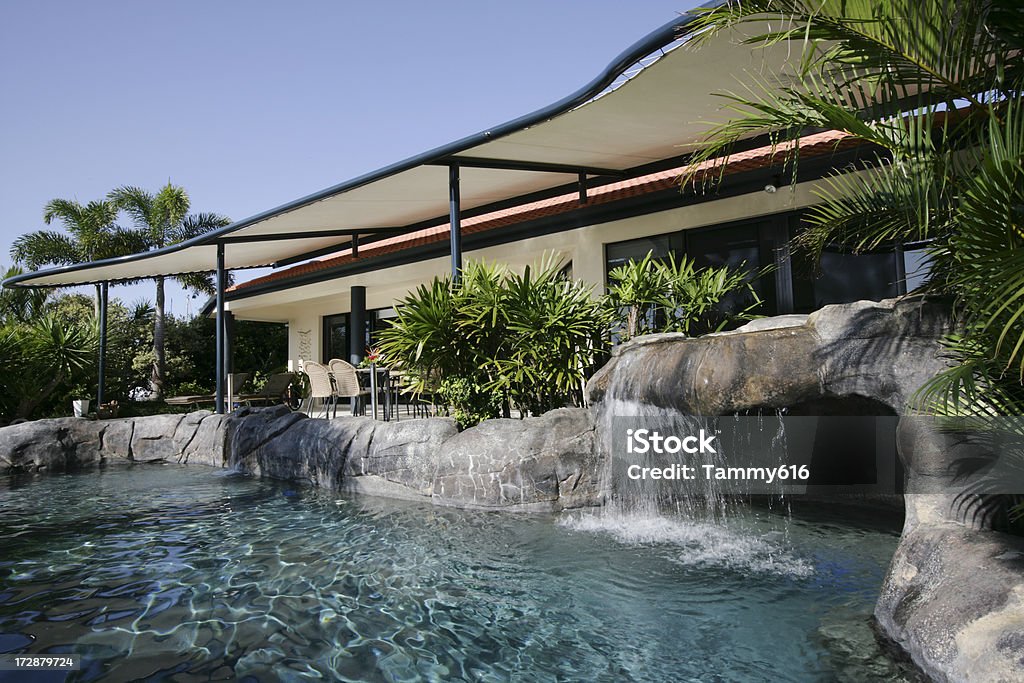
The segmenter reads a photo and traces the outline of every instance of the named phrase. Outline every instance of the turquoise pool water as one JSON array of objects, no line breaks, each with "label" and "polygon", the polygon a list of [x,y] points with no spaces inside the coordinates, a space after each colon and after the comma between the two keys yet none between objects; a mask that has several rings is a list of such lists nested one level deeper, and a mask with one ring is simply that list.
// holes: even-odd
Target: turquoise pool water
[{"label": "turquoise pool water", "polygon": [[635,517],[592,512],[557,516],[524,516],[452,510],[382,499],[345,497],[206,470],[165,465],[58,476],[0,480],[0,652],[79,653],[85,664],[80,672],[8,676],[2,680],[297,681],[834,681],[906,680],[903,673],[877,650],[868,618],[899,531],[889,526],[816,515],[813,521],[748,510],[725,525],[698,524],[671,517]]}]

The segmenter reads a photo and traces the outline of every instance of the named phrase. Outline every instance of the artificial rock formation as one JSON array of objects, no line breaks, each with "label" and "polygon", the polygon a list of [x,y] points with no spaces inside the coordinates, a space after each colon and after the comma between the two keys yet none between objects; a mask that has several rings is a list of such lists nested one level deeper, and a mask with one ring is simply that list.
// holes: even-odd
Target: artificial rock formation
[{"label": "artificial rock formation", "polygon": [[608,433],[614,415],[723,415],[742,411],[824,405],[823,401],[862,401],[902,416],[896,441],[906,470],[906,525],[875,609],[878,626],[936,680],[1020,681],[1024,665],[1024,542],[989,529],[989,518],[959,497],[955,468],[963,445],[922,418],[905,415],[916,390],[944,366],[939,339],[953,329],[943,307],[910,299],[829,306],[808,316],[784,316],[756,321],[736,331],[691,339],[678,335],[651,335],[623,344],[587,387],[591,409],[564,409],[526,420],[493,420],[459,433],[450,419],[434,419],[384,423],[362,418],[315,420],[278,408],[239,411],[228,417],[204,413],[96,422],[72,419],[47,420],[0,429],[0,471],[79,468],[104,464],[167,461],[229,466],[244,472],[325,487],[430,501],[436,504],[487,509],[550,511],[602,503],[607,494]]},{"label": "artificial rock formation", "polygon": [[234,468],[241,472],[336,490],[351,490],[468,508],[552,511],[600,503],[600,456],[594,444],[594,430],[588,410],[565,409],[527,420],[496,420],[460,433],[449,418],[380,423],[367,418],[311,419],[280,406],[266,409],[242,409],[227,417],[204,412],[102,421],[68,418],[37,421],[0,429],[0,471],[68,471],[98,466],[172,462]]},{"label": "artificial rock formation", "polygon": [[336,490],[350,490],[468,508],[551,511],[600,503],[599,464],[588,411],[565,409],[527,420],[493,420],[459,434],[452,420],[440,418],[393,422],[377,422],[363,418],[341,418],[330,421],[306,419],[281,408],[238,413],[232,433],[229,462],[244,472],[307,483]]},{"label": "artificial rock formation", "polygon": [[1024,673],[1024,540],[991,530],[986,508],[964,493],[959,466],[979,453],[970,442],[939,429],[932,418],[906,414],[916,391],[945,366],[939,340],[953,330],[947,310],[915,299],[828,306],[808,316],[785,316],[761,320],[735,331],[693,339],[675,335],[651,335],[623,344],[590,385],[590,396],[599,424],[611,424],[612,415],[645,415],[667,410],[690,415],[721,415],[756,409],[780,409],[832,400],[867,399],[901,416],[896,443],[906,471],[905,526],[874,612],[882,632],[904,649],[921,669],[936,681],[1020,681]]},{"label": "artificial rock formation", "polygon": [[0,472],[69,471],[99,466],[164,461],[224,466],[225,416],[215,415],[206,410],[183,415],[160,415],[141,418],[129,418],[98,421],[76,418],[63,418],[22,423],[0,429]]},{"label": "artificial rock formation", "polygon": [[672,409],[688,415],[723,415],[756,408],[782,408],[830,397],[868,397],[902,414],[916,389],[945,366],[939,356],[938,340],[951,330],[946,308],[919,300],[889,301],[879,303],[863,301],[845,305],[827,306],[809,315],[790,315],[758,320],[734,331],[689,338],[679,333],[641,336],[616,348],[611,360],[589,383],[590,402],[600,411],[621,409],[624,403]]}]

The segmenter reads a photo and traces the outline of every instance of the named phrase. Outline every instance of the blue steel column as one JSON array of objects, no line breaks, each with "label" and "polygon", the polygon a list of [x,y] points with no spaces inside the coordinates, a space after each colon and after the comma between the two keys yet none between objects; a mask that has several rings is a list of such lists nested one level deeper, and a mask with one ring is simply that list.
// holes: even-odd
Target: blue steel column
[{"label": "blue steel column", "polygon": [[102,282],[100,289],[99,324],[99,344],[97,402],[97,408],[105,403],[105,373],[107,337],[108,282]]},{"label": "blue steel column", "polygon": [[217,242],[217,259],[215,279],[216,289],[215,345],[216,387],[216,412],[222,415],[225,411],[224,399],[225,351],[224,318],[224,291],[225,277],[224,244]]},{"label": "blue steel column", "polygon": [[452,278],[453,282],[458,282],[461,276],[462,262],[461,223],[460,190],[459,164],[450,164],[449,169],[450,226],[451,238],[451,258]]}]

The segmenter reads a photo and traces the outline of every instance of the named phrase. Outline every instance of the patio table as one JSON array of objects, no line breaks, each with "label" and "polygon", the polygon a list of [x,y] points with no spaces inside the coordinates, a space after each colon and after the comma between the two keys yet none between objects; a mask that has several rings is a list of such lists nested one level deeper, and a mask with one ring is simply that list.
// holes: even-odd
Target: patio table
[{"label": "patio table", "polygon": [[383,386],[384,392],[384,420],[389,422],[391,413],[391,375],[390,368],[382,366],[374,366],[371,368],[357,368],[357,372],[360,376],[368,379],[370,393],[372,416],[376,421],[378,414],[378,388]]}]

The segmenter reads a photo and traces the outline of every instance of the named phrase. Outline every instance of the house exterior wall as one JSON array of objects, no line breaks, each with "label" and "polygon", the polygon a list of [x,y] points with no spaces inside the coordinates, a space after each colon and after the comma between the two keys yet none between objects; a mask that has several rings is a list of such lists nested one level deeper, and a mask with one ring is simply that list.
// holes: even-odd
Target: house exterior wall
[{"label": "house exterior wall", "polygon": [[[708,226],[794,210],[814,204],[813,181],[770,194],[761,191],[526,239],[504,244],[465,251],[465,259],[503,263],[518,270],[535,263],[547,253],[554,252],[573,264],[573,276],[594,285],[595,295],[604,291],[605,245],[613,242]],[[269,320],[289,323],[289,360],[297,368],[300,360],[321,360],[323,316],[349,312],[349,288],[358,285],[366,286],[367,309],[389,308],[418,285],[451,271],[449,257],[439,257],[371,272],[361,273],[228,302],[228,307],[238,319]]]}]

